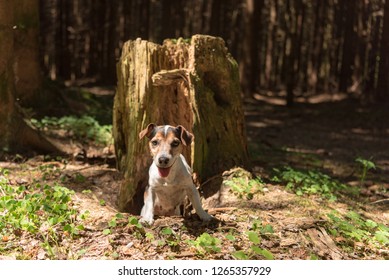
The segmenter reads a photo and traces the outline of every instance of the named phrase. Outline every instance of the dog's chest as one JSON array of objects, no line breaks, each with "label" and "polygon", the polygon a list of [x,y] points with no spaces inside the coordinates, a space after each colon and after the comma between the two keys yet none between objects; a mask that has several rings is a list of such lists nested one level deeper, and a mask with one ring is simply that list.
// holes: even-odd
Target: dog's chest
[{"label": "dog's chest", "polygon": [[155,194],[155,198],[154,207],[155,211],[160,215],[172,215],[177,207],[183,204],[186,196],[186,191],[185,187],[180,186],[168,185],[163,185],[158,187],[154,189]]}]

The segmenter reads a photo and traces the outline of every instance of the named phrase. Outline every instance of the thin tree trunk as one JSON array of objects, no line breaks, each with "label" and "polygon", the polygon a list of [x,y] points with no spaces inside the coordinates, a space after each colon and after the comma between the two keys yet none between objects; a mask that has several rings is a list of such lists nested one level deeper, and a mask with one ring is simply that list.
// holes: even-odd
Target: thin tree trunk
[{"label": "thin tree trunk", "polygon": [[263,0],[259,1],[251,0],[246,0],[244,19],[245,21],[245,25],[248,26],[244,35],[243,46],[243,51],[244,55],[242,57],[240,65],[239,63],[240,69],[241,84],[245,96],[249,96],[256,91],[258,85],[260,64],[259,57],[259,50],[260,36],[259,30],[260,12],[263,6]]},{"label": "thin tree trunk", "polygon": [[351,84],[353,71],[356,43],[356,38],[354,30],[354,26],[356,5],[356,1],[343,0],[345,7],[345,21],[344,25],[345,31],[344,36],[342,58],[342,63],[340,76],[339,89],[342,92],[347,92],[348,88]]},{"label": "thin tree trunk", "polygon": [[295,13],[297,4],[295,0],[288,0],[288,7],[290,19],[289,24],[290,28],[286,38],[289,42],[288,47],[286,51],[286,57],[287,73],[286,82],[287,86],[287,90],[286,103],[288,107],[293,106],[294,102],[294,92],[298,75],[296,64],[296,60],[298,55],[298,50],[299,50],[297,45],[298,39],[297,31],[298,27],[298,20],[296,12]]},{"label": "thin tree trunk", "polygon": [[383,30],[381,42],[380,60],[379,65],[378,81],[376,93],[376,102],[389,102],[389,0],[385,0]]},{"label": "thin tree trunk", "polygon": [[253,66],[254,63],[257,63],[257,61],[253,61],[255,58],[251,56],[252,52],[251,50],[253,46],[253,42],[254,40],[251,28],[252,27],[254,19],[254,0],[246,0],[245,2],[244,15],[243,20],[244,18],[244,24],[250,28],[246,28],[243,32],[244,32],[242,44],[243,54],[241,61],[239,65],[240,74],[242,89],[243,92],[246,97],[250,96],[253,91],[253,85],[252,87],[254,77]]}]

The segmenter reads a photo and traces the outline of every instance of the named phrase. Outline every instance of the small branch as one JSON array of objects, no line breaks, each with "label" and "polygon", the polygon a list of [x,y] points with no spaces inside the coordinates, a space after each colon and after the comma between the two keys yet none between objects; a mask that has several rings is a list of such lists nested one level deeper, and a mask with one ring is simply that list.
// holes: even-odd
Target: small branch
[{"label": "small branch", "polygon": [[385,199],[383,199],[372,202],[369,204],[389,204],[389,199],[387,198]]}]

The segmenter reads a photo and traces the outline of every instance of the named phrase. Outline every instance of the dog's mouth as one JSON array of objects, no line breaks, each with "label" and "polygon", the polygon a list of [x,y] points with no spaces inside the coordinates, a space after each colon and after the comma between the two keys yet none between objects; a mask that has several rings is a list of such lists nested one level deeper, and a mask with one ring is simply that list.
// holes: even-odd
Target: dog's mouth
[{"label": "dog's mouth", "polygon": [[158,167],[158,171],[160,176],[163,177],[167,177],[169,175],[171,167],[164,168],[160,167]]}]

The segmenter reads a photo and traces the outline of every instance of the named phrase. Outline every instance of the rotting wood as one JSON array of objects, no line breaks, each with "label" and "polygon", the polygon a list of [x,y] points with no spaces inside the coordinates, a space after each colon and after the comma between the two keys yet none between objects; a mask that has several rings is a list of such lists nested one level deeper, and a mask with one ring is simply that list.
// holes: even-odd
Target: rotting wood
[{"label": "rotting wood", "polygon": [[315,228],[311,228],[307,230],[307,232],[319,256],[332,259],[334,260],[338,260],[343,258],[341,253],[331,238],[327,233],[323,227],[319,227],[319,230]]}]

